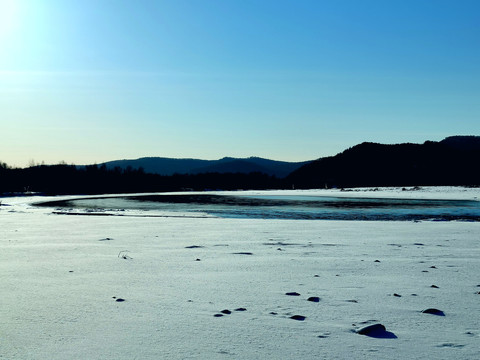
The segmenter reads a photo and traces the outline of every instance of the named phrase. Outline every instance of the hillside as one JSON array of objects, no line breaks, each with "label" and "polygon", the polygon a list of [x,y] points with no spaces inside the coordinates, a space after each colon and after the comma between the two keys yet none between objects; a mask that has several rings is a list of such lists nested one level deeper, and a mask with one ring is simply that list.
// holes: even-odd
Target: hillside
[{"label": "hillside", "polygon": [[447,138],[439,142],[428,141],[423,144],[413,144],[409,143],[389,145],[365,142],[344,151],[332,157],[321,158],[303,166],[292,173],[286,178],[286,182],[298,188],[348,187],[369,186],[399,186],[422,185],[480,185],[480,136],[456,136]]},{"label": "hillside", "polygon": [[117,160],[104,163],[108,169],[113,169],[117,167],[124,170],[129,167],[133,169],[143,168],[146,173],[157,174],[167,176],[175,174],[190,174],[213,173],[246,173],[259,172],[269,175],[273,175],[279,178],[285,177],[293,171],[308,163],[308,161],[302,162],[290,162],[278,161],[254,157],[240,159],[236,158],[227,157],[217,160],[185,159],[181,159],[157,157],[146,157],[133,160]]},{"label": "hillside", "polygon": [[480,186],[480,136],[453,136],[438,142],[428,141],[422,144],[403,143],[390,145],[365,142],[348,149],[334,156],[322,158],[311,162],[293,163],[257,158],[238,159],[234,158],[225,158],[215,161],[191,159],[145,158],[134,160],[121,160],[98,165],[79,166],[62,164],[56,165],[40,165],[27,168],[13,168],[0,162],[0,194],[7,193],[36,192],[50,194],[93,194],[172,191],[219,189],[227,190],[246,189],[307,189],[331,187],[339,187],[434,186]]}]

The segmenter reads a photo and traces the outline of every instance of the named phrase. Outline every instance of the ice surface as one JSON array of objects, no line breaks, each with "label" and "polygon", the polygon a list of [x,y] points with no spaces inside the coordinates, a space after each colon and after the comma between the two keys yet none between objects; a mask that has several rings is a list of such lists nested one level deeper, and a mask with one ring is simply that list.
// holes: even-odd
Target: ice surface
[{"label": "ice surface", "polygon": [[[29,204],[44,198],[3,198],[0,210],[0,287],[0,359],[380,359],[393,358],[416,359],[474,359],[478,357],[480,337],[480,222],[383,222],[237,219],[121,216],[70,216],[53,214],[54,209],[33,207]],[[474,199],[479,197],[479,189],[447,188],[426,188],[415,191],[397,189],[356,191],[354,195],[363,196]],[[359,335],[358,330],[379,322],[397,338],[378,338]],[[348,192],[320,190],[300,193],[353,195]],[[445,317],[421,313],[428,308],[440,309]],[[304,322],[291,319],[296,315],[305,317]],[[295,291],[301,296],[285,296]],[[307,300],[318,296],[318,303]]]}]

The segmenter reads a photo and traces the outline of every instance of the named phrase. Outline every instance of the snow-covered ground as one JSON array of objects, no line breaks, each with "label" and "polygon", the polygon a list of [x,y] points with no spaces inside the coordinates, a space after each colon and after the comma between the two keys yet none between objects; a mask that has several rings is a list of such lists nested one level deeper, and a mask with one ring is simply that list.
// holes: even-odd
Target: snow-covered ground
[{"label": "snow-covered ground", "polygon": [[[269,220],[167,217],[73,216],[52,214],[53,209],[32,207],[31,203],[46,200],[38,197],[2,198],[0,210],[0,359],[388,359],[477,359],[480,352],[480,222],[378,222],[302,220]],[[286,194],[444,199],[480,199],[480,189],[446,188],[424,188],[416,191],[397,189],[350,191],[331,190],[280,192]],[[363,327],[375,323],[384,324],[389,336],[371,337],[354,332]],[[445,316],[421,313],[429,307],[444,311]],[[304,321],[290,319],[294,315],[305,316]],[[307,300],[318,296],[319,302]],[[295,291],[299,296],[285,295]]]}]

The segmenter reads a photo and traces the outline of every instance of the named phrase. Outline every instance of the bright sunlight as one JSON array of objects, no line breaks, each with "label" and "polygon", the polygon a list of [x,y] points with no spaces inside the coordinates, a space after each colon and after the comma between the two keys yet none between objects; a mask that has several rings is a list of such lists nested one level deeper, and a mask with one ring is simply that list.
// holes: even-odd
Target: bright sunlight
[{"label": "bright sunlight", "polygon": [[18,10],[19,8],[17,0],[0,0],[0,41],[7,40],[13,32],[18,22]]}]

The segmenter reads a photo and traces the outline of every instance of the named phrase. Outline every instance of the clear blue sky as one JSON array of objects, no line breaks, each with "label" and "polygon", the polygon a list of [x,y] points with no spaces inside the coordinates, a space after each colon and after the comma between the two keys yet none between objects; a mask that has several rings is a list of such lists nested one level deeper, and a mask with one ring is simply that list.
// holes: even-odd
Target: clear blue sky
[{"label": "clear blue sky", "polygon": [[308,160],[335,154],[362,141],[393,143],[438,140],[451,135],[480,135],[480,1],[404,0],[291,0],[138,0],[0,0],[0,160],[11,165],[26,166],[30,161],[50,163],[65,162],[80,164],[146,156],[184,157],[215,159],[225,156],[243,157],[258,156],[287,161]]}]

